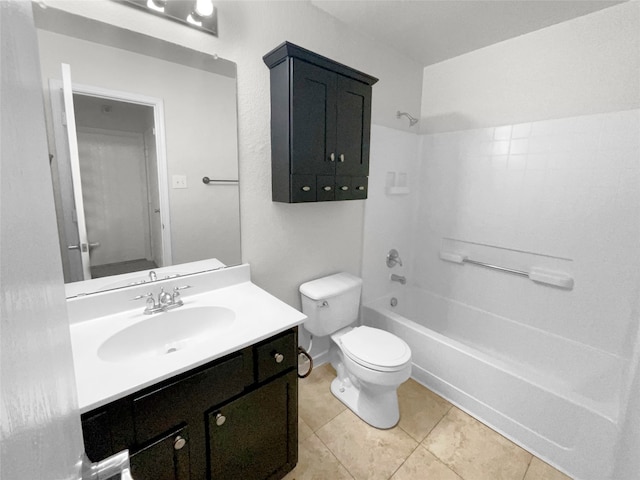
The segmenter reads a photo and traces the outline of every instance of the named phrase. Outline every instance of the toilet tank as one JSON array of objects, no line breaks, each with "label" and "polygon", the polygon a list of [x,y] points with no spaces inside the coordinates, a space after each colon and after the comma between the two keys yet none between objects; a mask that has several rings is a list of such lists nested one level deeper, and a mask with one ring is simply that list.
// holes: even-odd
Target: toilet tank
[{"label": "toilet tank", "polygon": [[349,325],[358,318],[362,280],[358,277],[343,272],[304,283],[300,287],[303,313],[308,317],[303,326],[313,335],[322,336],[329,335]]}]

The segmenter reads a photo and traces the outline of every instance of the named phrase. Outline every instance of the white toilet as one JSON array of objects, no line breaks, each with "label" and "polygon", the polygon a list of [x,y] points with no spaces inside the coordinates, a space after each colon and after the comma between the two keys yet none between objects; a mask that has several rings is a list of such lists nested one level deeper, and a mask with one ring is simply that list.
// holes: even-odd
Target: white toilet
[{"label": "white toilet", "polygon": [[300,286],[303,313],[308,317],[303,326],[314,336],[331,335],[330,360],[338,375],[331,385],[331,392],[364,421],[377,428],[392,428],[399,420],[399,410],[397,396],[397,387],[411,376],[411,350],[403,340],[388,332],[367,326],[349,327],[358,317],[362,280],[347,273],[340,273],[305,283]]}]

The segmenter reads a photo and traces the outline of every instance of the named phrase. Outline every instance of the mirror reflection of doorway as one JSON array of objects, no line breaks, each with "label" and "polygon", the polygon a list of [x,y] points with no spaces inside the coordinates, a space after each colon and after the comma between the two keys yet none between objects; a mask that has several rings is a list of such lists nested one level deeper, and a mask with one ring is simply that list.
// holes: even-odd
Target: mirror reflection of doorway
[{"label": "mirror reflection of doorway", "polygon": [[146,269],[156,268],[163,265],[162,254],[160,211],[158,193],[157,159],[155,149],[153,107],[79,94],[74,94],[74,107],[75,113],[85,218],[90,247],[91,277],[96,278]]},{"label": "mirror reflection of doorway", "polygon": [[65,283],[156,268],[171,264],[171,248],[167,182],[162,100],[128,93],[72,84],[67,79],[65,87],[53,78],[51,84],[52,111],[57,154],[55,159],[59,180],[59,231]]}]

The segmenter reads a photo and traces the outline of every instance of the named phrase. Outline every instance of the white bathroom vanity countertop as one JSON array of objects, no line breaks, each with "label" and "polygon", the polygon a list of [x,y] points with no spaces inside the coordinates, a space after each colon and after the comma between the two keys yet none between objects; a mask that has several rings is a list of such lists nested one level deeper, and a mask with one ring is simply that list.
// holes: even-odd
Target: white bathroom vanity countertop
[{"label": "white bathroom vanity countertop", "polygon": [[[82,298],[69,300],[70,327],[80,412],[84,413],[146,387],[251,345],[302,323],[306,317],[300,312],[272,296],[251,282],[248,264],[217,271],[170,280],[152,286],[148,285],[97,294]],[[235,312],[235,318],[231,325],[202,341],[196,341],[174,352],[161,355],[134,355],[126,361],[106,361],[99,356],[98,351],[103,343],[113,335],[141,322],[149,322],[182,309],[210,306],[225,307]],[[134,297],[151,291],[157,294],[163,285],[166,290],[187,284],[192,285],[190,289],[181,292],[184,305],[166,313],[144,315],[145,301],[136,302],[129,301]],[[103,316],[96,316],[96,312],[102,312]]]}]

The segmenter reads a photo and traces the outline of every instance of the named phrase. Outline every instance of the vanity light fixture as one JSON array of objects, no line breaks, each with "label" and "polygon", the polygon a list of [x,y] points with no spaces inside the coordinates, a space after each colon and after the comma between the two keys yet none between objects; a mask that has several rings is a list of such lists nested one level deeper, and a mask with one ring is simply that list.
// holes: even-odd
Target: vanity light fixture
[{"label": "vanity light fixture", "polygon": [[217,11],[212,0],[113,0],[126,5],[133,6],[152,14],[163,17],[206,32],[217,36]]}]

